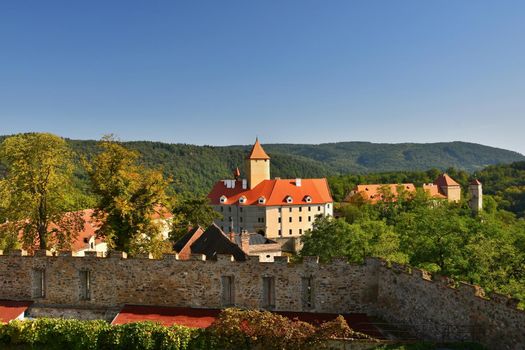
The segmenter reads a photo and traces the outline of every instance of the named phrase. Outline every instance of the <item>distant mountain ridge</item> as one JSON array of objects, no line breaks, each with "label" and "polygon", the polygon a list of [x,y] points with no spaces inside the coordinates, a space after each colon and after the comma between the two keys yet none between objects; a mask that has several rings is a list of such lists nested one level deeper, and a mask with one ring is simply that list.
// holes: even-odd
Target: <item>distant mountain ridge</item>
[{"label": "distant mountain ridge", "polygon": [[[525,160],[525,156],[515,152],[472,143],[460,142],[449,142],[425,144],[410,143],[396,144],[381,144],[365,142],[340,142],[315,145],[303,144],[263,144],[264,148],[271,158],[271,175],[285,178],[304,177],[322,177],[341,174],[394,171],[401,170],[426,170],[432,168],[443,170],[452,167],[471,172],[480,170],[489,165],[510,163]],[[144,161],[151,166],[163,166],[165,172],[173,177],[186,190],[205,194],[217,180],[231,177],[232,170],[238,167],[243,171],[244,160],[252,145],[220,146],[199,146],[184,144],[170,144],[158,142],[135,141],[124,143],[129,147],[140,151]],[[96,144],[92,141],[71,141],[74,149],[81,151],[89,143],[90,148]],[[87,151],[91,153],[95,149]]]},{"label": "distant mountain ridge", "polygon": [[[467,142],[415,143],[392,144],[363,142],[338,142],[314,145],[310,144],[263,144],[264,148],[271,158],[271,177],[293,178],[298,177],[323,177],[341,174],[395,171],[413,171],[434,168],[442,170],[452,167],[471,172],[480,170],[489,165],[510,163],[518,161],[525,161],[525,156],[516,152]],[[130,141],[123,144],[140,152],[145,163],[153,167],[162,167],[167,175],[174,179],[176,189],[203,194],[207,192],[216,180],[231,177],[232,170],[239,167],[243,173],[244,159],[252,145],[216,146],[202,146],[144,141]],[[75,152],[88,158],[96,152],[96,141],[88,140],[68,140]],[[84,174],[80,170],[77,175],[82,178]]]}]

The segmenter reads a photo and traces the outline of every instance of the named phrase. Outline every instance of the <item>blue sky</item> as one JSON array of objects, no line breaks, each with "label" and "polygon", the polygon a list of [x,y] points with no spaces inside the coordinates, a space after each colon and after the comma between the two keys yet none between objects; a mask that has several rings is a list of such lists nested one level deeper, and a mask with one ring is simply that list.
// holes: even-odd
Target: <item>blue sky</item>
[{"label": "blue sky", "polygon": [[0,2],[0,135],[28,131],[47,131],[71,138],[96,139],[107,133],[114,133],[124,140],[152,140],[198,144],[249,144],[257,134],[262,142],[311,143],[343,141],[402,142],[470,141],[525,152],[525,1],[444,0],[440,1],[378,0],[288,0],[88,1],[42,1],[4,0]]}]

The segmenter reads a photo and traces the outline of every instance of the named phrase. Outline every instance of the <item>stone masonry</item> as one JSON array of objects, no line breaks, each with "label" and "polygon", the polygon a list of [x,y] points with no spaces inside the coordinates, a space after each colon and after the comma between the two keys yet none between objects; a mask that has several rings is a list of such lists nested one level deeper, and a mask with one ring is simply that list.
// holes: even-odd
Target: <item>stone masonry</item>
[{"label": "stone masonry", "polygon": [[[224,301],[222,282],[227,275],[233,283],[233,305],[245,308],[266,308],[282,311],[300,311],[338,313],[365,313],[379,317],[410,331],[420,338],[443,341],[466,340],[477,341],[493,349],[525,349],[525,312],[517,309],[517,301],[495,293],[486,298],[481,288],[464,283],[455,284],[452,280],[442,277],[431,278],[430,274],[422,270],[396,265],[391,266],[379,259],[370,258],[362,265],[350,264],[344,259],[335,259],[329,264],[319,264],[316,257],[306,258],[302,263],[291,264],[286,257],[275,257],[275,262],[259,262],[258,257],[250,257],[244,262],[234,262],[231,256],[219,256],[217,261],[206,261],[203,255],[193,255],[191,260],[178,260],[177,255],[167,255],[157,260],[148,257],[127,259],[124,253],[112,252],[105,259],[92,253],[84,257],[74,257],[70,251],[53,257],[49,252],[39,251],[33,256],[27,256],[24,251],[14,251],[7,255],[0,255],[0,299],[21,300],[33,300],[38,315],[70,315],[91,317],[104,315],[105,311],[118,309],[126,304],[204,308],[222,308]],[[273,277],[272,297],[268,297],[269,289],[262,282]],[[305,280],[311,288],[305,293]]]}]

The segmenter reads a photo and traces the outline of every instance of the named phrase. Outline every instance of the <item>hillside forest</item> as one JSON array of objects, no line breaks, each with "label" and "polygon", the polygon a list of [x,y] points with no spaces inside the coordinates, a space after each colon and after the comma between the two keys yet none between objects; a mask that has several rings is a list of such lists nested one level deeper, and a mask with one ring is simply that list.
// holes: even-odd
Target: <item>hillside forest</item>
[{"label": "hillside forest", "polygon": [[[174,214],[173,238],[190,225],[208,225],[216,216],[205,198],[203,189],[218,179],[227,177],[231,169],[242,164],[245,148],[227,147],[219,148],[155,143],[123,143],[110,136],[98,141],[72,141],[50,134],[31,133],[4,138],[0,146],[1,175],[0,184],[0,243],[0,250],[6,250],[24,247],[67,249],[82,225],[81,218],[75,215],[77,210],[91,208],[102,225],[97,234],[107,240],[111,248],[126,251],[132,255],[150,252],[156,255],[171,251],[171,243],[159,240],[156,225],[150,218],[164,209]],[[299,257],[318,254],[324,262],[335,256],[345,256],[351,261],[360,262],[367,256],[378,256],[394,262],[405,263],[460,280],[481,285],[486,289],[525,299],[525,162],[520,154],[506,153],[515,162],[498,165],[496,159],[482,161],[473,167],[451,167],[449,162],[419,170],[419,165],[394,171],[345,173],[327,160],[326,170],[314,159],[292,150],[288,156],[270,152],[273,172],[303,177],[328,175],[330,187],[336,202],[342,201],[354,185],[368,183],[414,183],[417,187],[433,181],[443,170],[463,186],[465,195],[460,203],[449,203],[430,199],[424,192],[402,193],[396,198],[384,192],[384,201],[375,205],[362,201],[339,202],[336,218],[317,218],[313,229],[303,236],[304,247]],[[476,177],[484,184],[484,210],[476,214],[468,206],[467,182]],[[295,145],[279,145],[287,149]],[[217,158],[217,148],[223,153]],[[473,154],[470,159],[482,159]],[[484,162],[492,165],[481,167]]]}]

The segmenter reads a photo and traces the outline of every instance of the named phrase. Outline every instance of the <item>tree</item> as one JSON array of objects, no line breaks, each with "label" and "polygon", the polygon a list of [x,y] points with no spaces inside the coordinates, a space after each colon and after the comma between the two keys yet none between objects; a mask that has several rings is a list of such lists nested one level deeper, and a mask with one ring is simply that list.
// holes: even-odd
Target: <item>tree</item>
[{"label": "tree", "polygon": [[[71,241],[83,227],[83,222],[80,213],[68,212],[74,205],[73,191],[71,186],[73,165],[71,159],[71,152],[64,139],[48,133],[32,133],[12,136],[4,140],[0,147],[0,157],[7,170],[7,175],[0,183],[0,191],[2,216],[7,222],[0,227],[4,236],[9,235],[16,237],[21,233],[25,249],[33,249],[37,244],[40,249],[57,248],[69,248]],[[10,242],[9,247],[13,247],[13,238],[5,239]]]},{"label": "tree", "polygon": [[346,257],[353,262],[363,262],[367,256],[373,256],[382,257],[388,260],[402,263],[407,262],[407,256],[399,251],[399,239],[393,229],[387,225],[384,221],[378,221],[367,219],[360,220],[351,225],[342,219],[337,219],[330,217],[323,217],[319,216],[314,223],[312,230],[307,231],[302,238],[304,245],[301,251],[301,256],[308,256],[310,255],[319,256],[321,261],[328,261],[333,257],[342,256]]},{"label": "tree", "polygon": [[222,216],[212,208],[209,203],[209,199],[205,197],[189,197],[174,206],[173,212],[174,216],[173,223],[173,229],[171,235],[171,240],[176,241],[183,235],[188,232],[188,227],[200,226],[205,228],[212,224],[214,220]]},{"label": "tree", "polygon": [[98,197],[98,202],[95,208],[94,217],[101,222],[97,235],[104,238],[110,247],[133,254],[150,252],[155,253],[162,247],[162,240],[161,236],[162,222],[154,217],[163,215],[169,199],[166,190],[168,183],[160,170],[151,170],[139,164],[137,152],[126,148],[111,136],[106,136],[98,143],[101,150],[91,162],[86,164],[94,192]]}]

